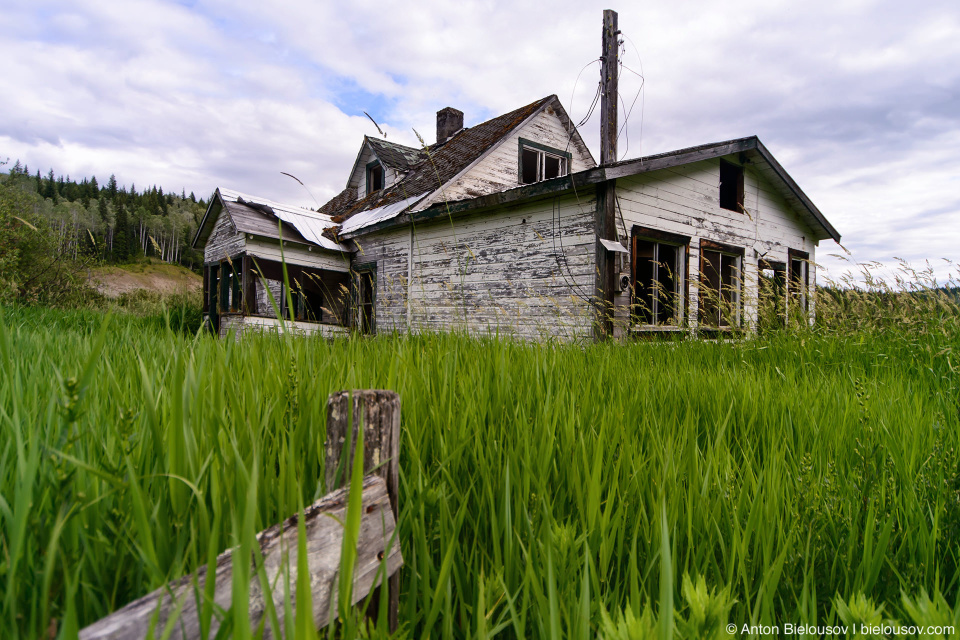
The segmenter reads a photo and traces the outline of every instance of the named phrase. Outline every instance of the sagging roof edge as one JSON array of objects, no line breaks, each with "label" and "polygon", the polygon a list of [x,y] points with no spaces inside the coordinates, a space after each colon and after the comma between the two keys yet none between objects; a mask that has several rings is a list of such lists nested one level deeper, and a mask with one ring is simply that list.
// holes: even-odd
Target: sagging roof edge
[{"label": "sagging roof edge", "polygon": [[[219,188],[217,188],[209,202],[206,210],[191,244],[191,248],[198,249],[197,244],[200,240],[201,235],[208,220],[215,204],[219,204],[221,210],[225,208],[221,198]],[[215,224],[216,218],[215,216],[211,221]],[[209,236],[209,231],[203,243]]]},{"label": "sagging roof edge", "polygon": [[841,236],[786,171],[759,140],[756,136],[683,149],[647,157],[629,160],[587,170],[561,178],[516,188],[468,200],[434,204],[428,208],[412,214],[406,214],[339,236],[344,239],[356,238],[366,234],[414,222],[429,220],[445,213],[459,214],[561,193],[611,180],[748,151],[756,151],[769,165],[832,239],[839,243]]},{"label": "sagging roof edge", "polygon": [[[198,250],[205,245],[220,213],[225,212],[229,217],[230,213],[223,199],[218,187],[211,198],[197,231],[191,244],[191,248]],[[283,237],[283,243],[295,244],[307,247],[313,247],[319,250],[334,253],[343,253],[343,251],[327,248],[309,241],[303,242]],[[280,238],[261,234],[246,230],[243,234],[274,242],[279,242]],[[209,222],[210,228],[202,239],[204,245],[198,246],[205,227]],[[235,229],[237,225],[231,220]],[[214,214],[214,207],[218,208]]]}]

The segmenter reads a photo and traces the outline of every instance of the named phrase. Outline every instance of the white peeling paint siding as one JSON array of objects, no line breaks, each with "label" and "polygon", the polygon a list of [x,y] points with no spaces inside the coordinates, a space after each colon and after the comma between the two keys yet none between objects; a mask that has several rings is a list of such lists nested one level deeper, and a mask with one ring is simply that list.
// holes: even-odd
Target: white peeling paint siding
[{"label": "white peeling paint siding", "polygon": [[[747,164],[744,173],[744,204],[748,214],[726,210],[719,206],[719,159],[714,159],[617,180],[617,194],[626,230],[626,238],[621,238],[628,249],[633,225],[637,225],[692,237],[688,253],[689,265],[689,318],[697,319],[697,287],[699,267],[699,240],[704,239],[744,248],[744,312],[747,326],[753,326],[756,319],[758,262],[762,253],[766,252],[763,258],[770,261],[788,262],[788,248],[804,251],[810,254],[809,276],[811,285],[815,283],[816,271],[814,262],[817,243],[811,232],[769,182]],[[618,327],[624,326],[627,318],[628,295],[621,295],[617,297]],[[618,218],[618,230],[621,235],[624,231]],[[733,156],[728,161],[737,162]]]},{"label": "white peeling paint siding", "polygon": [[409,261],[411,241],[410,227],[360,238],[362,250],[355,258],[355,263],[376,262],[378,270],[376,315],[378,331],[435,331],[466,330],[472,333],[498,333],[527,338],[579,339],[591,336],[591,314],[585,298],[591,294],[594,284],[594,197],[591,190],[576,197],[553,198],[452,219],[443,218],[417,226],[412,238],[412,262]]},{"label": "white peeling paint siding", "polygon": [[592,158],[576,146],[572,141],[568,141],[568,134],[551,106],[534,116],[531,120],[508,136],[453,184],[416,207],[424,210],[430,203],[442,201],[445,197],[450,201],[472,198],[510,189],[519,186],[518,164],[519,142],[520,137],[563,151],[565,150],[573,154],[571,172],[575,173],[596,166]]},{"label": "white peeling paint siding", "polygon": [[242,316],[237,314],[221,315],[219,337],[226,337],[230,331],[234,331],[238,338],[245,333],[273,332],[281,333],[286,331],[296,335],[315,335],[325,337],[334,337],[346,335],[349,330],[345,327],[334,325],[305,322],[296,322],[284,321],[283,325],[275,318],[264,317]]},{"label": "white peeling paint siding", "polygon": [[[289,264],[293,264],[340,272],[348,272],[350,268],[350,259],[348,255],[334,251],[330,251],[317,247],[313,247],[309,250],[305,246],[297,244],[284,244],[282,258]],[[281,252],[279,242],[272,242],[261,239],[256,238],[246,241],[247,253],[253,257],[279,262],[281,261]]]},{"label": "white peeling paint siding", "polygon": [[206,264],[223,261],[228,257],[232,259],[244,251],[245,245],[245,236],[237,232],[229,216],[222,208],[204,247],[204,260]]}]

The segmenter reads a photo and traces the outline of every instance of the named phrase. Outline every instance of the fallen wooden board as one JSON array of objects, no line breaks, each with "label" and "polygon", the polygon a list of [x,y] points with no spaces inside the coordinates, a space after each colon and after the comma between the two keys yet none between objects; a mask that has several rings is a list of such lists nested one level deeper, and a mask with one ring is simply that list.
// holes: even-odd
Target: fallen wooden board
[{"label": "fallen wooden board", "polygon": [[[159,616],[154,633],[159,637],[171,613],[183,602],[172,637],[193,640],[201,638],[197,604],[207,579],[205,566],[193,576],[188,576],[148,594],[82,630],[78,636],[83,640],[115,639],[121,640],[144,639],[159,606]],[[305,510],[305,523],[314,622],[319,629],[337,617],[337,582],[348,494],[345,488],[329,494]],[[403,564],[399,543],[394,537],[395,521],[385,481],[378,476],[366,476],[363,483],[362,514],[354,579],[352,604],[357,604],[375,587],[382,583],[384,573],[377,575],[386,554],[385,576],[393,576]],[[273,600],[282,628],[285,590],[281,570],[289,577],[287,589],[294,611],[296,602],[298,516],[294,516],[264,531],[257,536],[268,582],[272,585]],[[216,584],[214,599],[216,606],[228,611],[232,603],[231,596],[233,549],[218,556],[215,576]],[[266,614],[264,593],[251,558],[251,577],[249,607],[251,624],[255,630]],[[220,625],[215,614],[209,633],[210,638],[215,636]],[[268,618],[263,638],[276,638]]]}]

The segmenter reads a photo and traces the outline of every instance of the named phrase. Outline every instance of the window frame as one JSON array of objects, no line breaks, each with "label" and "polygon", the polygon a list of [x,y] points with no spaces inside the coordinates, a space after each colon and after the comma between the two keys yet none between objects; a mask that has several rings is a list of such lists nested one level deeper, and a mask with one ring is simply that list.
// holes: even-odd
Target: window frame
[{"label": "window frame", "polygon": [[[761,321],[769,319],[764,317],[760,306],[766,294],[765,289],[770,286],[770,294],[774,301],[774,312],[777,324],[782,327],[786,325],[788,292],[787,262],[759,259],[757,265],[758,328],[765,329],[770,327],[761,326]],[[773,276],[769,277],[764,274],[765,271],[773,271]]]},{"label": "window frame", "polygon": [[[740,330],[744,324],[744,287],[745,249],[737,246],[701,239],[699,250],[698,297],[698,327],[705,330],[720,331]],[[703,303],[705,299],[703,291],[714,289],[705,279],[706,272],[705,265],[707,261],[706,256],[707,252],[718,254],[720,263],[717,267],[717,276],[720,289],[718,303],[715,310],[711,309],[709,313],[716,312],[715,324],[706,324],[707,312]],[[723,300],[724,296],[723,283],[723,256],[736,259],[736,279],[735,300],[728,302],[734,313],[733,323],[728,320],[725,325],[723,314],[724,309]]]},{"label": "window frame", "polygon": [[[535,184],[550,179],[554,179],[568,176],[570,172],[572,160],[572,153],[564,151],[541,144],[525,138],[519,138],[518,151],[518,185],[524,185]],[[524,182],[523,174],[524,172],[523,156],[525,150],[531,150],[537,153],[538,161],[538,165],[536,170],[537,178],[534,182]],[[545,178],[543,171],[545,157],[549,155],[557,158],[561,160],[560,172],[555,178]]]},{"label": "window frame", "polygon": [[[744,166],[721,159],[720,164],[719,176],[720,176],[718,199],[720,208],[740,213],[744,213]],[[730,178],[729,171],[734,171],[736,175],[732,178],[736,184],[730,185],[728,180],[724,180],[725,171]],[[728,190],[734,189],[732,196],[736,199],[734,203],[729,202],[730,195]],[[725,190],[727,193],[725,197]]]},{"label": "window frame", "polygon": [[[631,327],[637,330],[671,330],[683,327],[687,316],[687,304],[689,285],[689,273],[690,237],[635,225],[632,229],[631,238],[631,284],[630,321]],[[652,296],[652,307],[649,312],[652,323],[643,322],[637,310],[639,289],[637,281],[639,262],[637,255],[637,248],[640,241],[652,243],[654,247],[653,274],[649,286],[652,290],[654,282],[659,282],[658,272],[662,264],[657,258],[661,244],[678,249],[675,261],[675,276],[676,282],[673,293],[677,300],[674,323],[659,321],[660,296]]]},{"label": "window frame", "polygon": [[[789,307],[799,304],[799,308],[804,315],[809,313],[809,269],[810,261],[809,252],[788,248],[787,275],[787,297],[788,319],[791,312]],[[796,264],[800,266],[800,279],[795,274]]]},{"label": "window frame", "polygon": [[[366,194],[369,195],[384,188],[385,188],[386,171],[382,163],[377,159],[376,159],[366,164],[365,181],[366,179]],[[380,171],[380,187],[376,189],[372,188],[371,174],[378,167]]]},{"label": "window frame", "polygon": [[[353,328],[366,335],[376,335],[377,266],[376,261],[357,264],[353,268],[353,289],[354,293],[353,308]],[[370,301],[363,301],[363,281],[365,277],[371,278]],[[369,318],[365,318],[363,307],[369,305]]]}]

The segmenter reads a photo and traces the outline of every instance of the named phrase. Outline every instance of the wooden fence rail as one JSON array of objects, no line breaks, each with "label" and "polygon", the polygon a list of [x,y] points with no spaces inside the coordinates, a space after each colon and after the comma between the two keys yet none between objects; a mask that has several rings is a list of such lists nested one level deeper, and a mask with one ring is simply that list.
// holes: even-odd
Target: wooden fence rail
[{"label": "wooden fence rail", "polygon": [[[346,486],[333,486],[339,468],[341,478],[349,479],[353,451],[344,452],[346,442],[355,443],[360,420],[364,426],[364,472],[362,511],[351,605],[370,599],[368,611],[376,613],[383,588],[381,565],[387,569],[389,630],[396,631],[399,599],[399,568],[404,564],[396,535],[400,406],[399,396],[391,391],[361,390],[331,394],[328,403],[326,456],[326,486],[333,491],[306,509],[304,514],[314,622],[319,629],[336,618],[340,559],[349,493]],[[189,640],[201,640],[200,613],[205,586],[209,578],[205,566],[196,573],[166,585],[81,630],[80,640],[129,640],[145,638],[152,625],[158,638],[172,614],[176,614],[173,637]],[[288,593],[293,610],[296,606],[298,514],[258,534],[257,539],[273,601],[280,620],[282,637],[284,600]],[[216,562],[214,601],[218,608],[229,609],[232,604],[232,573],[234,549],[221,553]],[[250,622],[256,630],[267,613],[265,596],[251,558],[249,601]],[[214,615],[208,638],[216,636],[220,622]],[[267,620],[263,638],[274,638],[273,628]],[[354,422],[352,431],[347,431],[351,414]]]}]

